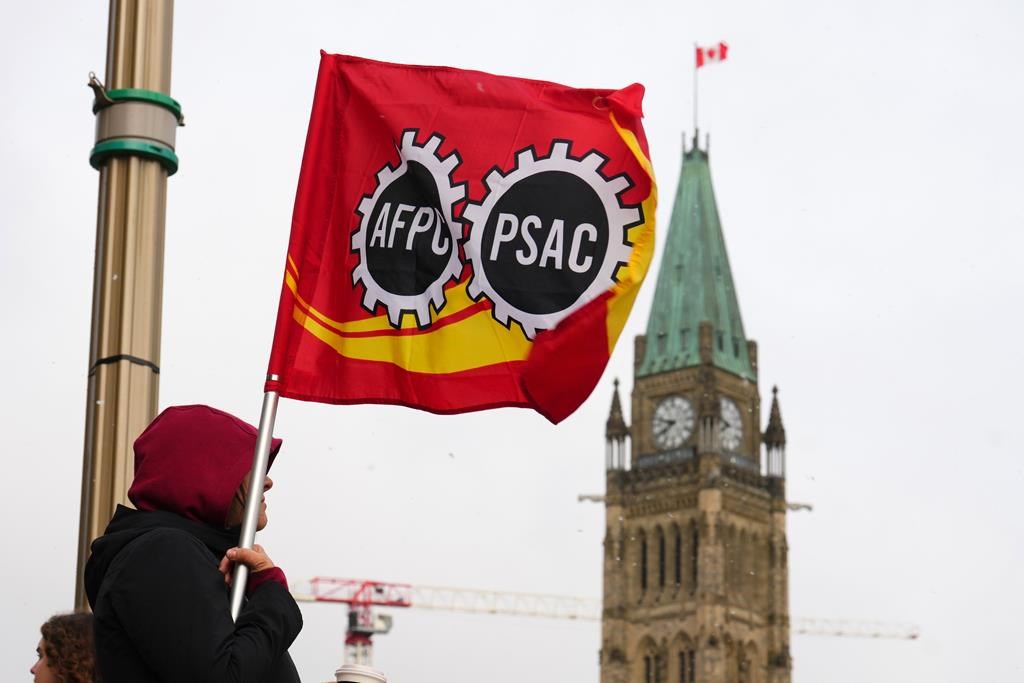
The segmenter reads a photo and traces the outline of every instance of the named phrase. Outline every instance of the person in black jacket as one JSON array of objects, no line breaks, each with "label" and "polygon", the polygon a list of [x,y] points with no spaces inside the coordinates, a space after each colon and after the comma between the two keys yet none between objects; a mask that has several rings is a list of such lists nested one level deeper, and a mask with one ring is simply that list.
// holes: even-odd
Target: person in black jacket
[{"label": "person in black jacket", "polygon": [[[93,613],[98,666],[105,683],[233,681],[284,683],[300,680],[287,650],[302,628],[302,616],[288,589],[285,577],[259,545],[248,551],[236,547],[257,432],[251,425],[212,407],[195,405],[168,408],[158,416],[135,442],[135,478],[127,495],[138,509],[119,506],[104,534],[93,543],[85,572],[85,587]],[[230,617],[229,584],[233,561],[248,565],[251,573],[246,588],[247,599],[236,623]],[[268,523],[264,499],[257,528],[262,529]],[[281,439],[272,440],[271,464],[281,446]],[[263,491],[273,486],[268,476]]]}]

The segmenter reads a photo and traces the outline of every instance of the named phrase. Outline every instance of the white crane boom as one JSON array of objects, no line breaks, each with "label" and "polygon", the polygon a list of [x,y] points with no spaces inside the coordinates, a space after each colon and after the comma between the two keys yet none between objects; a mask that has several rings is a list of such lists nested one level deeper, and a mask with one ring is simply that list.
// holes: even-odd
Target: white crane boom
[{"label": "white crane boom", "polygon": [[577,620],[600,620],[601,600],[567,596],[431,586],[412,586],[412,606],[427,609],[471,613],[495,614]]},{"label": "white crane boom", "polygon": [[[382,590],[390,586],[401,588],[406,604],[376,603],[400,607],[410,607],[452,612],[537,617],[586,621],[598,621],[601,617],[601,601],[597,599],[570,596],[461,588],[374,582]],[[921,631],[914,625],[882,622],[812,618],[792,618],[791,627],[793,634],[823,636],[913,640],[919,637]],[[336,597],[336,588],[332,582],[343,584],[360,583],[349,579],[331,579],[319,576],[308,592],[292,591],[296,600],[308,602],[347,602]]]},{"label": "white crane boom", "polygon": [[920,630],[916,625],[903,623],[807,618],[798,618],[791,621],[792,632],[803,635],[814,635],[825,636],[916,640],[920,635]]}]

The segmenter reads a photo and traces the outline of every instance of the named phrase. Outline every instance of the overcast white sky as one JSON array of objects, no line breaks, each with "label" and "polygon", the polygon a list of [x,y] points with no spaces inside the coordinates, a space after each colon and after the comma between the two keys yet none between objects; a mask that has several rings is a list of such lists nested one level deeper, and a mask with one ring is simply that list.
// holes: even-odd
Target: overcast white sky
[{"label": "overcast white sky", "polygon": [[[691,127],[692,43],[730,42],[730,61],[702,71],[702,129],[712,133],[712,171],[747,332],[760,346],[762,396],[777,382],[789,437],[789,497],[816,507],[790,516],[791,612],[797,616],[917,622],[923,634],[916,643],[793,636],[795,683],[1008,681],[1024,679],[1019,649],[1023,554],[1020,404],[1024,221],[1021,199],[1023,8],[1019,3],[874,0],[693,3],[522,0],[508,5],[439,0],[432,2],[177,3],[172,95],[183,103],[188,125],[178,133],[181,169],[169,186],[160,404],[208,402],[256,422],[319,49],[399,62],[451,65],[601,88],[644,83],[647,134],[661,191],[659,226],[663,240],[679,170],[681,136]],[[294,581],[316,574],[599,597],[603,509],[575,496],[603,491],[603,427],[615,375],[631,389],[632,336],[643,331],[653,286],[651,277],[595,396],[557,428],[533,413],[512,410],[445,418],[389,407],[335,407],[283,401],[276,432],[286,440],[269,503],[273,522],[260,540]],[[6,485],[0,501],[4,530],[0,583],[4,648],[0,679],[27,680],[41,621],[72,606],[98,176],[87,163],[94,127],[87,73],[104,71],[107,4],[22,2],[0,21],[0,126],[0,286],[8,301],[1,340],[6,390],[0,397]],[[377,641],[377,663],[395,683],[597,681],[598,624],[396,610],[394,631]],[[291,650],[305,681],[328,680],[340,660],[345,614],[338,606],[304,605],[306,627]]]}]

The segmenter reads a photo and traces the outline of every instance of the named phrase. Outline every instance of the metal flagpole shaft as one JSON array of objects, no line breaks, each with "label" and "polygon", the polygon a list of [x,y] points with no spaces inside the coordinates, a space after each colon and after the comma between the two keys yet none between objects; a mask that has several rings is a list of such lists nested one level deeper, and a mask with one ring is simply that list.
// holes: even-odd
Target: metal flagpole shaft
[{"label": "metal flagpole shaft", "polygon": [[698,48],[697,43],[694,43],[694,51],[693,56],[694,70],[693,87],[694,89],[693,104],[694,139],[696,140],[698,125],[698,79],[697,50]]},{"label": "metal flagpole shaft", "polygon": [[[270,450],[279,395],[276,391],[265,392],[261,413],[252,469],[249,480],[243,520],[238,547],[248,549],[253,546],[257,529],[260,505],[263,495],[264,483],[268,467]],[[237,563],[234,569],[231,592],[231,615],[233,620],[237,620],[241,607],[248,576],[248,567],[241,563]]]}]

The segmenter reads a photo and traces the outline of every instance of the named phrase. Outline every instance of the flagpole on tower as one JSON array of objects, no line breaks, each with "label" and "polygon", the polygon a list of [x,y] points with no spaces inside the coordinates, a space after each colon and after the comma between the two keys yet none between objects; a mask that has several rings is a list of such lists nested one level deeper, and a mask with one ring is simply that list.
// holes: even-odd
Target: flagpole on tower
[{"label": "flagpole on tower", "polygon": [[697,50],[699,49],[696,42],[694,43],[693,62],[693,113],[694,135],[694,140],[697,141],[698,123],[698,77]]},{"label": "flagpole on tower", "polygon": [[698,97],[699,93],[698,82],[698,75],[701,68],[709,64],[723,62],[727,58],[728,50],[728,44],[720,40],[716,45],[702,47],[695,43],[694,47],[693,106],[694,138],[694,148],[698,148],[698,134],[699,130],[698,117]]}]

